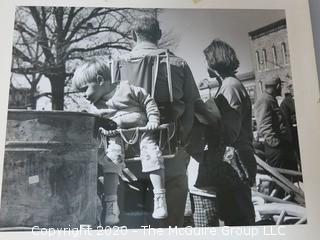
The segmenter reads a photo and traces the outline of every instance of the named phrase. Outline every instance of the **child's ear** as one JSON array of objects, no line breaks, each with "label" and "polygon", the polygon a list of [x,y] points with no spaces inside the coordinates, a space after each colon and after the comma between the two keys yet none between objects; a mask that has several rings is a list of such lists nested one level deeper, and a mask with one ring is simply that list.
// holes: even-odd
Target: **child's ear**
[{"label": "child's ear", "polygon": [[101,75],[98,75],[97,77],[97,81],[100,86],[104,84],[105,80]]}]

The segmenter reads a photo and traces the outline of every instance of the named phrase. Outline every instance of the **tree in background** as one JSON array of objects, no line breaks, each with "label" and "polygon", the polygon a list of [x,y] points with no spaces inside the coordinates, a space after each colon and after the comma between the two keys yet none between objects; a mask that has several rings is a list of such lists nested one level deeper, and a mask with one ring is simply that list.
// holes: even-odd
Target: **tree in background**
[{"label": "tree in background", "polygon": [[74,59],[82,59],[86,54],[101,50],[108,51],[111,49],[130,50],[130,42],[131,36],[129,27],[135,16],[142,13],[146,14],[150,12],[149,10],[138,10],[119,8],[103,8],[49,7],[17,7],[15,19],[15,30],[13,50],[13,60],[12,72],[24,75],[30,84],[32,89],[35,89],[42,75],[48,78],[51,85],[52,105],[52,109],[57,110],[62,110],[64,101],[64,89],[66,80],[70,74],[67,70],[67,63]]},{"label": "tree in background", "polygon": [[[53,110],[64,110],[64,96],[70,92],[65,93],[65,87],[68,83],[74,69],[79,61],[91,56],[104,55],[110,55],[116,51],[120,52],[131,50],[131,45],[132,41],[130,29],[131,24],[137,16],[144,14],[152,14],[156,16],[161,12],[157,9],[102,8],[66,7],[17,7],[15,16],[12,69],[13,77],[21,81],[21,78],[16,77],[22,75],[29,84],[32,98],[31,108],[35,108],[37,99],[42,96],[47,96],[51,98],[52,106]],[[178,37],[171,31],[163,33],[163,37],[159,43],[160,47],[172,49],[176,47],[179,41]],[[39,81],[44,77],[48,78],[51,86],[51,92],[39,94],[37,92],[37,88]],[[9,86],[14,87],[13,83]]]},{"label": "tree in background", "polygon": [[[35,71],[28,71],[28,65],[32,64],[36,64],[40,61],[41,53],[41,49],[39,43],[34,41],[31,42],[29,36],[22,30],[15,38],[16,43],[13,48],[12,69],[12,73],[10,81],[10,91],[14,92],[18,91],[18,90],[12,80],[15,79],[15,73],[23,75],[25,80],[27,81],[30,86],[29,94],[29,102],[28,100],[29,108],[35,109],[36,105],[37,95],[37,87],[43,75],[43,73]],[[25,54],[19,49],[22,48]]]}]

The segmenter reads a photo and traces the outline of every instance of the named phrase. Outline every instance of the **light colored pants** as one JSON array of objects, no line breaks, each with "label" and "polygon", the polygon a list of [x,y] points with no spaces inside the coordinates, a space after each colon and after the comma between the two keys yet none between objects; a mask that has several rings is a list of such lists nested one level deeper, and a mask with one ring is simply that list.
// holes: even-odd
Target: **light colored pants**
[{"label": "light colored pants", "polygon": [[[188,190],[188,185],[187,181],[186,168],[187,162],[190,156],[181,148],[173,159],[167,159],[164,161],[165,171],[165,179],[166,199],[168,210],[168,216],[166,222],[167,227],[171,226],[172,227],[183,227],[184,219],[184,214],[185,206]],[[113,162],[110,161],[106,163],[104,171],[107,172],[117,172],[118,170],[116,166]]]},{"label": "light colored pants", "polygon": [[[164,161],[159,147],[155,140],[152,132],[144,132],[139,136],[140,156],[142,167],[142,172],[150,172],[161,169],[164,169]],[[119,165],[124,164],[125,155],[124,150],[124,145],[123,141],[120,136],[117,136],[109,138],[107,146],[105,146],[106,157],[104,157],[101,163],[104,169],[104,172],[114,172],[114,170],[120,171],[111,164]]]}]

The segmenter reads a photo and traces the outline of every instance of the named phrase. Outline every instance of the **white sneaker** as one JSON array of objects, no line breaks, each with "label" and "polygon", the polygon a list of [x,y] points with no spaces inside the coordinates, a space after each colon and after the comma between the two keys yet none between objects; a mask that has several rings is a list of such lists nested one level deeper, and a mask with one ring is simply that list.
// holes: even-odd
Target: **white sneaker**
[{"label": "white sneaker", "polygon": [[153,218],[158,219],[163,219],[167,217],[168,215],[166,200],[165,195],[165,190],[163,189],[161,190],[156,191],[158,192],[154,192],[154,210],[152,216]]},{"label": "white sneaker", "polygon": [[120,212],[117,201],[117,196],[107,196],[105,199],[105,204],[106,209],[105,218],[105,225],[107,226],[114,225],[118,223],[119,223],[119,216]]}]

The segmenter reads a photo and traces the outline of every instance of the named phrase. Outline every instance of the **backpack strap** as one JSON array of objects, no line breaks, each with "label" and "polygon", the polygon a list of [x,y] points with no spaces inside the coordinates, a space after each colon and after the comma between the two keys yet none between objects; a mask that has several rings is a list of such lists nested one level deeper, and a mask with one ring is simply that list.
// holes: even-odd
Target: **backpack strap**
[{"label": "backpack strap", "polygon": [[[169,50],[165,49],[158,49],[148,55],[134,56],[130,53],[119,59],[114,60],[110,60],[109,63],[111,71],[111,76],[112,84],[122,80],[129,80],[127,79],[122,79],[121,72],[121,68],[126,66],[125,62],[130,64],[131,63],[139,63],[139,61],[143,61],[143,58],[148,57],[154,57],[153,61],[149,61],[153,63],[152,68],[152,75],[151,84],[150,88],[146,89],[150,94],[153,98],[155,96],[156,86],[159,71],[159,67],[161,59],[165,59],[167,75],[167,80],[169,95],[169,100],[172,104],[173,100],[173,90],[171,73],[170,54]],[[142,87],[144,86],[139,86]]]},{"label": "backpack strap", "polygon": [[166,53],[166,57],[167,71],[167,77],[168,85],[170,100],[171,104],[173,101],[173,90],[172,85],[171,70],[171,66],[169,58],[169,52],[167,49]]},{"label": "backpack strap", "polygon": [[160,56],[158,55],[156,55],[155,68],[155,72],[152,78],[152,87],[151,94],[152,98],[154,98],[156,83],[158,75],[159,66]]}]

